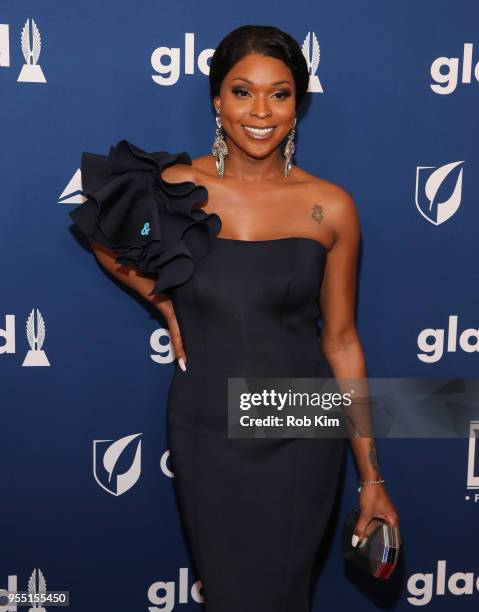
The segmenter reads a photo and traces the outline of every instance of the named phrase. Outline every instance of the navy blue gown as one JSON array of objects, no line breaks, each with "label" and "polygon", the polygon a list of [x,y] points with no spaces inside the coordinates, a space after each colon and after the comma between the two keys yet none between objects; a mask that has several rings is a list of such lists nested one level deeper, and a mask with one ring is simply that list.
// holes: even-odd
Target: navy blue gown
[{"label": "navy blue gown", "polygon": [[320,288],[327,254],[325,247],[313,238],[293,237],[253,241],[220,238],[221,218],[215,213],[207,213],[198,206],[207,199],[206,187],[189,182],[172,184],[161,179],[161,170],[172,163],[192,163],[188,154],[148,153],[124,140],[110,150],[110,155],[82,154],[82,181],[87,201],[69,214],[82,232],[118,253],[118,263],[130,263],[155,276],[154,292],[164,292],[172,298],[188,362],[185,373],[176,364],[167,401],[167,434],[178,504],[194,567],[202,585],[205,612],[308,612],[313,563],[331,513],[338,486],[345,438],[259,438],[249,439],[227,438],[227,377],[332,377],[331,371],[320,349],[318,328]]}]

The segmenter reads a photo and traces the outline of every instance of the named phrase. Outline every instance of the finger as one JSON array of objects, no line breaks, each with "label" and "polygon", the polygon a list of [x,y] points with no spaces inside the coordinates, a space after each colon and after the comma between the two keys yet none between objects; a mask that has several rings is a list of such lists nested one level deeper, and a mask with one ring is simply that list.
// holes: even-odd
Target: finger
[{"label": "finger", "polygon": [[177,321],[175,316],[169,320],[169,330],[171,342],[172,343],[176,359],[184,372],[186,369],[186,356],[181,335]]},{"label": "finger", "polygon": [[391,512],[378,513],[373,516],[383,519],[392,525],[394,527],[399,528],[399,517],[397,513],[391,511]]},{"label": "finger", "polygon": [[399,527],[399,516],[397,512],[393,511],[392,511],[387,514],[388,519],[390,523],[397,527]]},{"label": "finger", "polygon": [[362,540],[367,539],[365,533],[366,527],[369,521],[370,520],[364,517],[360,517],[355,526],[353,532],[351,543],[353,547],[356,547]]},{"label": "finger", "polygon": [[398,544],[402,546],[402,540],[400,530],[399,519],[397,514],[391,514],[389,515],[388,516],[388,520],[391,525],[398,530]]}]

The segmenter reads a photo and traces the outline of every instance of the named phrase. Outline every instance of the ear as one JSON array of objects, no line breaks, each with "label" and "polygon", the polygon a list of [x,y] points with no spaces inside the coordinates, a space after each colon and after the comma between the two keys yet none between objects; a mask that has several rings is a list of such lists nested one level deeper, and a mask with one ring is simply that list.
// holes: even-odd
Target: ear
[{"label": "ear", "polygon": [[220,109],[221,105],[220,97],[219,96],[215,96],[213,99],[213,101],[215,112],[217,108]]}]

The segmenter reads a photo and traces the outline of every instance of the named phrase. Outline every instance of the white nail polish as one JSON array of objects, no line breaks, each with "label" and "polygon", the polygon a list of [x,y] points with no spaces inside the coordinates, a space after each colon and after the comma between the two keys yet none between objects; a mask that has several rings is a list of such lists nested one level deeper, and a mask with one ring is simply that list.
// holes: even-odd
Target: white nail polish
[{"label": "white nail polish", "polygon": [[180,368],[184,371],[186,371],[186,366],[184,358],[182,357],[183,358],[179,358],[178,361]]},{"label": "white nail polish", "polygon": [[351,543],[353,547],[356,547],[359,541],[359,536],[358,536],[355,534],[353,534]]}]

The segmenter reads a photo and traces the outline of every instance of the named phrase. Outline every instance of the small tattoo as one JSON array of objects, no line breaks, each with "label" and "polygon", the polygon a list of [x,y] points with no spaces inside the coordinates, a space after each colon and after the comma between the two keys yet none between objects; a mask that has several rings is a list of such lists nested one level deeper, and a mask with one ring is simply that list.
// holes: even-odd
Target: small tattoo
[{"label": "small tattoo", "polygon": [[368,455],[370,464],[376,471],[378,479],[381,479],[381,477],[379,465],[377,456],[377,452],[374,441],[370,441],[370,447]]},{"label": "small tattoo", "polygon": [[322,220],[323,218],[323,213],[322,208],[320,205],[317,204],[313,206],[311,215],[319,224]]}]

